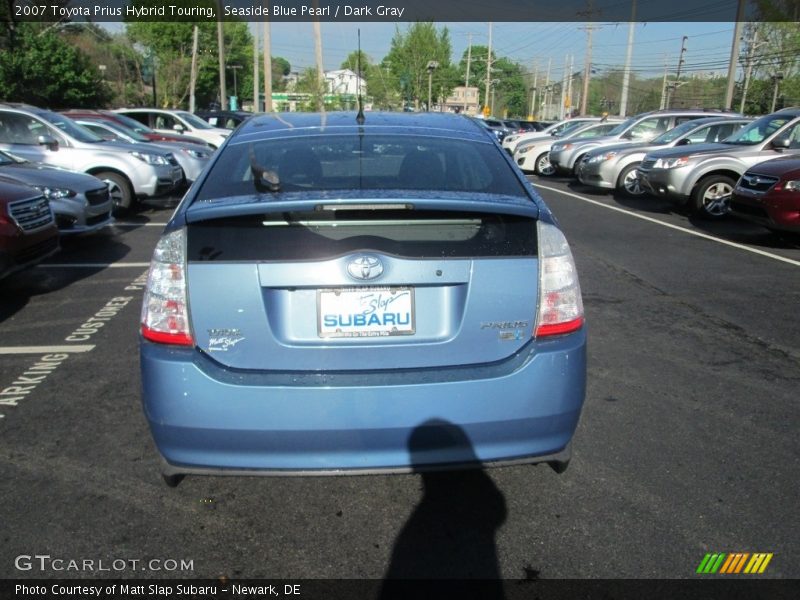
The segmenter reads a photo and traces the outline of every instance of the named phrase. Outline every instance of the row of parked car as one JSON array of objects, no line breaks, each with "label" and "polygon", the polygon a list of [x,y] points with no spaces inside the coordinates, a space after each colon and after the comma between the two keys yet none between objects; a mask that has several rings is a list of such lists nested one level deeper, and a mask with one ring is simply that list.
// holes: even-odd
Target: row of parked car
[{"label": "row of parked car", "polygon": [[721,218],[730,213],[775,230],[800,231],[800,154],[800,108],[788,108],[753,120],[734,113],[706,110],[664,110],[645,113],[623,120],[611,118],[583,117],[557,123],[540,133],[529,133],[507,136],[503,145],[523,171],[545,176],[558,174],[574,177],[584,185],[617,191],[630,196],[650,195],[669,198],[692,213],[707,218]]},{"label": "row of parked car", "polygon": [[215,150],[238,124],[253,113],[227,111],[205,112],[197,115],[184,111],[141,108],[106,110],[68,110],[59,113],[24,104],[0,102],[0,277],[47,257],[58,249],[60,236],[92,233],[113,223],[114,215],[128,210],[139,200],[180,192],[198,177]]}]

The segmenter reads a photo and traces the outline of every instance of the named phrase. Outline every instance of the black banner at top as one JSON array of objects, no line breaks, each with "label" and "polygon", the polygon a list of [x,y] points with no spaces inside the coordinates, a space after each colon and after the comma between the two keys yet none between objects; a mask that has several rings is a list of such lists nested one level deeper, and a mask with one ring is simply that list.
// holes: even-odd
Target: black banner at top
[{"label": "black banner at top", "polygon": [[800,0],[612,0],[270,0],[14,0],[10,7],[12,21],[47,21],[102,22],[231,20],[254,21],[309,21],[317,19],[324,22],[412,22],[416,21],[479,22],[494,21],[505,22],[660,22],[800,21]]}]

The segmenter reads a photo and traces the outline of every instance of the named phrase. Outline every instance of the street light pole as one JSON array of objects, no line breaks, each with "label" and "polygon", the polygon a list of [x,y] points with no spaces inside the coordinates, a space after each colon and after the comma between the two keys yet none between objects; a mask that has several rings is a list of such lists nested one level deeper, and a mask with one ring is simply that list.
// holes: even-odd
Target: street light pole
[{"label": "street light pole", "polygon": [[774,75],[771,78],[773,82],[773,95],[771,104],[770,113],[775,112],[777,98],[780,81],[784,78],[784,74],[781,72],[779,72]]},{"label": "street light pole", "polygon": [[238,98],[237,87],[237,70],[242,68],[242,66],[240,65],[227,65],[227,68],[233,71],[234,81],[234,97]]},{"label": "street light pole", "polygon": [[438,61],[433,60],[428,62],[427,66],[428,76],[428,100],[426,110],[429,113],[431,109],[432,97],[432,73],[439,65]]}]

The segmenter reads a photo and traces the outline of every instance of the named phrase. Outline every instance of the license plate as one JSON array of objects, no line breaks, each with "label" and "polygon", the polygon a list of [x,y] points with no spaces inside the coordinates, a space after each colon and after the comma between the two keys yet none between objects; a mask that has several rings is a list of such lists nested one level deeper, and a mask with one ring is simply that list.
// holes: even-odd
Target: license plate
[{"label": "license plate", "polygon": [[318,333],[320,337],[377,337],[403,335],[413,335],[415,331],[415,316],[414,289],[407,287],[369,287],[367,288],[349,288],[325,290],[319,290],[317,294],[317,307]]}]

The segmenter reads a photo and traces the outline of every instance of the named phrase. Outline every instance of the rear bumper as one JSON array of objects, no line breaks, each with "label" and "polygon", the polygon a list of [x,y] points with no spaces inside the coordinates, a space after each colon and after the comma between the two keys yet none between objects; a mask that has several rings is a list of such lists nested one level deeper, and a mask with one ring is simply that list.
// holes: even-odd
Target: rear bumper
[{"label": "rear bumper", "polygon": [[[403,471],[493,463],[568,460],[568,446],[577,425],[585,395],[586,375],[585,330],[565,337],[528,345],[522,352],[501,363],[477,367],[378,373],[232,373],[195,350],[183,350],[142,342],[141,353],[144,410],[159,451],[166,462],[165,473],[292,474],[323,474]],[[429,440],[420,446],[414,443],[415,438]]]}]

